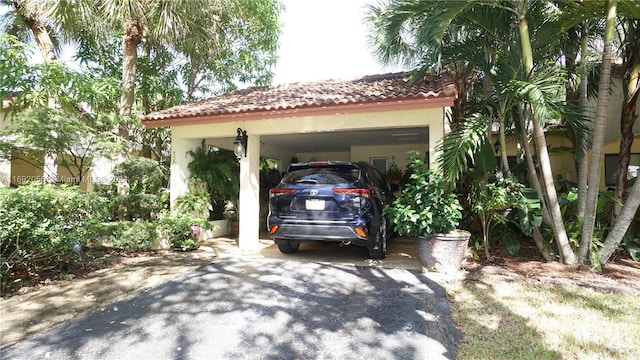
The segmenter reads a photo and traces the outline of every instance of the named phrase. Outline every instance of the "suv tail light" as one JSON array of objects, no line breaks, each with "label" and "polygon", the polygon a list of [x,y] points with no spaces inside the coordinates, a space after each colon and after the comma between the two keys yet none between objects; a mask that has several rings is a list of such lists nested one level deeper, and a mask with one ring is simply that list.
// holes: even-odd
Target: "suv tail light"
[{"label": "suv tail light", "polygon": [[338,189],[333,189],[333,192],[340,194],[348,195],[359,196],[366,198],[370,196],[371,196],[372,192],[370,189],[361,189],[363,188],[355,189],[350,189],[340,188]]},{"label": "suv tail light", "polygon": [[270,197],[273,196],[277,196],[279,195],[292,193],[296,191],[295,189],[281,189],[275,188],[277,189],[270,189],[269,192]]}]

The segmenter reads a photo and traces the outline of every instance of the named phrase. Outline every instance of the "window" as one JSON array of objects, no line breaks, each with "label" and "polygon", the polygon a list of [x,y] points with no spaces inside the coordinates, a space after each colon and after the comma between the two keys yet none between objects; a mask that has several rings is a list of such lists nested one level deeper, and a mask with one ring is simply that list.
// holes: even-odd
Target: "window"
[{"label": "window", "polygon": [[373,167],[377,169],[382,173],[386,173],[387,169],[387,164],[388,158],[386,157],[373,157],[371,158],[370,159],[370,163]]},{"label": "window", "polygon": [[[605,183],[607,187],[615,186],[617,181],[618,176],[619,160],[619,154],[605,154]],[[640,165],[640,153],[634,153],[630,155],[630,159],[628,173],[628,177],[637,176],[638,172],[638,168]]]}]

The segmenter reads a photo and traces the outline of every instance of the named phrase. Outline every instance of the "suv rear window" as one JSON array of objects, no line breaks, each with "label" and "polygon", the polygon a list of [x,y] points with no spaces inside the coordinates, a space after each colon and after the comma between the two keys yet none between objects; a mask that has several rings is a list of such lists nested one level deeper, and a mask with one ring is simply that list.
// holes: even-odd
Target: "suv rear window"
[{"label": "suv rear window", "polygon": [[339,184],[345,184],[352,183],[358,180],[360,176],[360,169],[349,167],[315,167],[305,169],[295,170],[286,174],[282,180],[282,183],[287,184],[326,184],[330,185]]}]

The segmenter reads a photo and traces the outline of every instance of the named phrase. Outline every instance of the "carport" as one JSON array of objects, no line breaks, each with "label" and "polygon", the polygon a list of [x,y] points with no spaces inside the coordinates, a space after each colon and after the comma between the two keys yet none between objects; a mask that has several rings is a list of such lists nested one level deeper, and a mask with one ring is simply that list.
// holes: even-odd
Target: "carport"
[{"label": "carport", "polygon": [[332,80],[309,83],[298,83],[268,87],[254,87],[175,107],[143,116],[141,120],[146,127],[172,127],[170,183],[172,209],[176,198],[187,191],[188,165],[191,160],[187,152],[201,145],[203,140],[210,145],[231,150],[239,128],[247,132],[248,138],[246,156],[240,157],[239,246],[243,249],[251,249],[258,245],[260,220],[259,197],[259,166],[261,157],[277,159],[280,170],[284,170],[294,158],[302,162],[326,160],[366,161],[373,162],[383,169],[393,161],[402,169],[406,164],[406,152],[413,149],[429,154],[430,159],[436,158],[434,147],[443,135],[446,115],[457,94],[453,79],[449,74],[427,75],[420,81],[410,86],[408,72],[369,76],[349,81]]}]

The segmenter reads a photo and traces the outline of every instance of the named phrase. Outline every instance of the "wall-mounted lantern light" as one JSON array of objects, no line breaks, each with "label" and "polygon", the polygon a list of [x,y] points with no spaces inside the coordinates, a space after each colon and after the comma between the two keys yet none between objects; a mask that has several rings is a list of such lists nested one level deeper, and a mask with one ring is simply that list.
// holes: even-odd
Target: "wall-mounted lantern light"
[{"label": "wall-mounted lantern light", "polygon": [[501,150],[501,144],[499,140],[497,140],[494,144],[494,150],[496,154],[499,154]]},{"label": "wall-mounted lantern light", "polygon": [[241,128],[237,128],[237,135],[233,143],[234,145],[234,154],[239,161],[243,156],[246,157],[247,155],[247,147],[248,139],[247,132],[242,130]]}]

